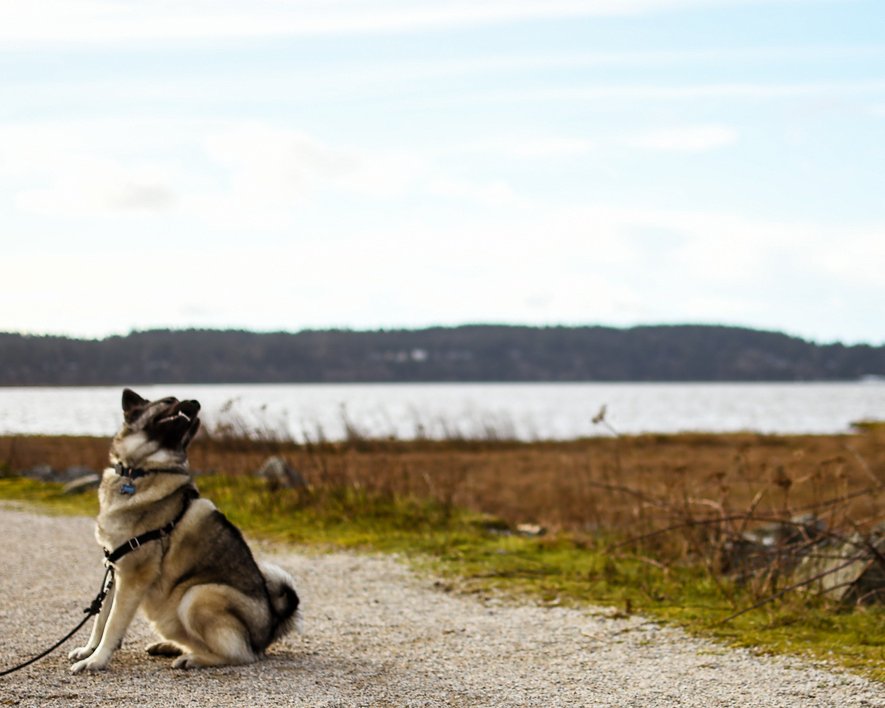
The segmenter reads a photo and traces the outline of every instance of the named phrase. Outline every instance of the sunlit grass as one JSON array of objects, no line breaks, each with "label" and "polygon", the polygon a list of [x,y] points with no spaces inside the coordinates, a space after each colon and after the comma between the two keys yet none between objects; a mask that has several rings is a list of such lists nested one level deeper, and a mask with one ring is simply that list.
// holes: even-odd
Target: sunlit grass
[{"label": "sunlit grass", "polygon": [[[499,519],[435,502],[344,487],[315,490],[270,490],[262,480],[248,477],[202,476],[197,480],[202,493],[209,498],[251,537],[319,550],[354,549],[395,553],[410,560],[422,572],[433,573],[455,592],[493,594],[518,601],[527,597],[544,604],[576,606],[607,605],[622,613],[639,612],[731,644],[825,660],[848,667],[879,680],[885,680],[885,609],[840,609],[802,595],[771,603],[724,624],[717,624],[739,608],[752,604],[753,598],[739,588],[714,581],[705,568],[686,564],[664,566],[633,554],[611,554],[606,538],[581,539],[565,534],[542,537],[524,537],[510,533]],[[16,478],[0,479],[0,497],[60,513],[93,515],[98,510],[95,495],[64,496],[60,486]]]}]

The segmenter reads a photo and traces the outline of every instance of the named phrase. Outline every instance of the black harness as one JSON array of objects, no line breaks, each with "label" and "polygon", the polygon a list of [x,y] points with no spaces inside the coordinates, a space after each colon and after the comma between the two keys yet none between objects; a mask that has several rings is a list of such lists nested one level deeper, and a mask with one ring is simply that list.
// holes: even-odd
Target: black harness
[{"label": "black harness", "polygon": [[[112,565],[131,552],[135,550],[145,543],[161,539],[169,535],[184,516],[188,510],[192,501],[199,497],[199,491],[191,484],[185,490],[182,507],[176,517],[162,527],[148,531],[130,539],[111,551],[105,549],[106,563]],[[153,468],[147,469],[127,467],[118,462],[114,468],[118,475],[134,480],[150,474],[159,473],[190,474],[187,470],[179,467],[171,468]]]},{"label": "black harness", "polygon": [[105,550],[106,562],[112,565],[129,553],[135,550],[145,543],[161,539],[170,534],[186,513],[192,501],[199,497],[199,493],[195,487],[189,487],[185,494],[182,508],[176,517],[161,528],[149,531],[134,537],[125,542],[112,551]]}]

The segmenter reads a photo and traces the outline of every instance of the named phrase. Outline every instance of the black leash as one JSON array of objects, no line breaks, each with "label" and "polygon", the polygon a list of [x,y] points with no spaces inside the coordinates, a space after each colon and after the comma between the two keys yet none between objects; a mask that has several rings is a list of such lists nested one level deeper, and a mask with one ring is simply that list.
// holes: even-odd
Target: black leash
[{"label": "black leash", "polygon": [[[67,641],[82,628],[89,619],[99,613],[103,603],[114,582],[114,568],[113,564],[129,553],[139,548],[142,544],[161,539],[170,534],[188,510],[192,501],[200,496],[196,488],[191,483],[185,490],[182,508],[176,517],[162,528],[153,530],[132,538],[122,544],[112,551],[105,551],[107,569],[99,593],[88,608],[83,609],[86,615],[80,623],[64,637],[51,647],[40,654],[19,665],[0,672],[0,678],[19,670],[43,658]],[[181,473],[177,468],[172,470],[135,470],[118,465],[118,474],[133,478],[160,471],[170,471]]]},{"label": "black leash", "polygon": [[78,625],[60,640],[48,649],[23,663],[0,672],[0,677],[5,676],[28,666],[43,658],[55,650],[67,641],[83,627],[90,618],[98,614],[107,595],[113,585],[114,579],[114,571],[113,566],[108,565],[98,594],[89,606],[83,610],[86,615]]}]

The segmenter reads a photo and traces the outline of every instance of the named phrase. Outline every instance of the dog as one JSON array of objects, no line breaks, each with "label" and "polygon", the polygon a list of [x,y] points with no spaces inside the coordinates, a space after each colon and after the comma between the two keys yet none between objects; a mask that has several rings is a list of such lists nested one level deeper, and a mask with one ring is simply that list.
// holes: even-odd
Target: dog
[{"label": "dog", "polygon": [[209,501],[200,497],[187,466],[187,448],[200,426],[198,401],[170,398],[150,401],[125,388],[122,397],[123,425],[110,444],[110,467],[104,471],[98,493],[100,505],[95,534],[114,572],[111,586],[95,621],[88,644],[69,653],[73,673],[105,669],[139,607],[162,639],[146,648],[150,655],[175,657],[172,667],[181,669],[252,663],[261,657],[269,645],[300,624],[299,600],[292,577],[274,564],[257,563],[238,529]]}]

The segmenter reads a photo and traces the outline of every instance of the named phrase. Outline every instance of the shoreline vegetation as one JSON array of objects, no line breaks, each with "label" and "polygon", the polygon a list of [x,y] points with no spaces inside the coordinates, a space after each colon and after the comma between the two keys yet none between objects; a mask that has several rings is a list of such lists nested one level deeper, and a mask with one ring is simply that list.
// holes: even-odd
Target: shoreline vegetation
[{"label": "shoreline vegetation", "polygon": [[[882,495],[885,490],[885,426],[869,422],[850,435],[775,436],[748,433],[618,436],[557,442],[519,442],[495,438],[405,441],[368,439],[354,430],[346,441],[300,443],[230,425],[203,432],[191,447],[190,462],[201,491],[252,537],[318,549],[343,548],[396,553],[435,577],[442,591],[527,597],[548,605],[606,606],[613,615],[640,613],[734,645],[828,661],[885,682],[885,604],[877,589],[855,591],[857,572],[845,577],[846,567],[885,574]],[[60,484],[38,482],[19,475],[34,466],[104,468],[107,458],[108,438],[64,436],[0,436],[0,497],[63,512],[92,515],[98,510],[94,493],[64,495]],[[273,484],[255,474],[269,456],[281,457],[304,481],[297,489]]]},{"label": "shoreline vegetation", "polygon": [[861,381],[885,378],[885,345],[816,343],[777,332],[713,325],[654,325],[623,328],[596,326],[530,326],[478,324],[408,330],[308,330],[295,333],[224,330],[152,330],[94,340],[0,332],[0,386],[33,386],[208,383],[576,382]]}]

